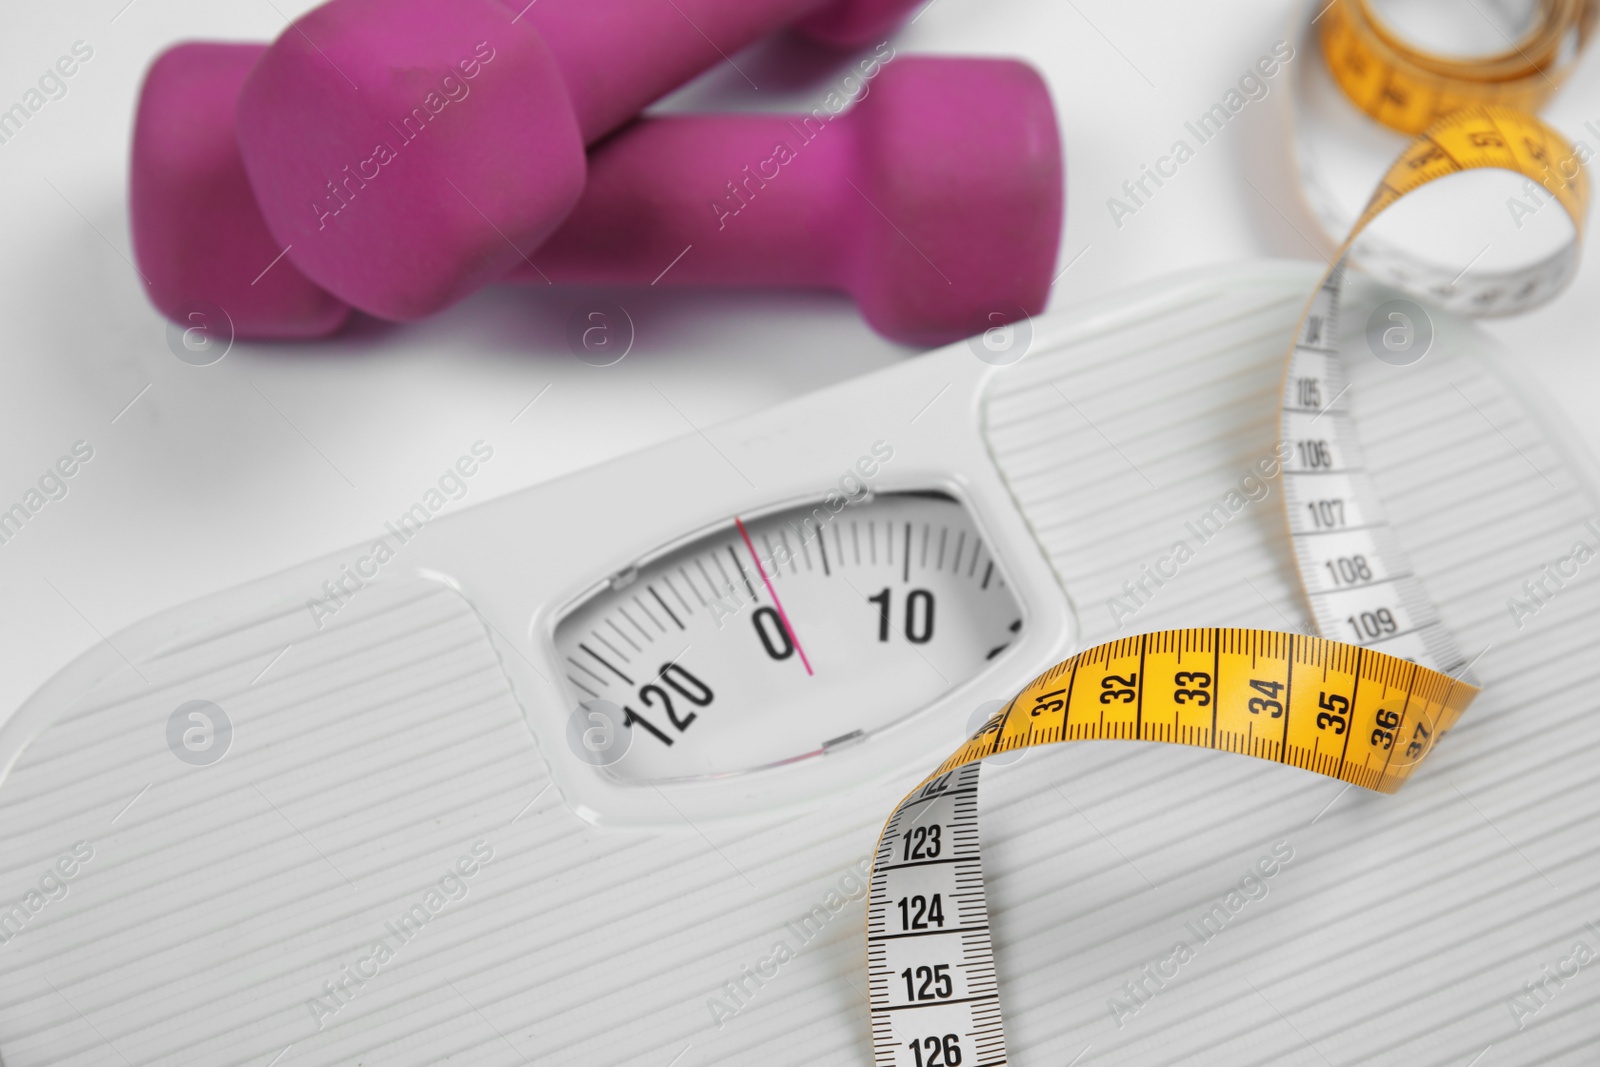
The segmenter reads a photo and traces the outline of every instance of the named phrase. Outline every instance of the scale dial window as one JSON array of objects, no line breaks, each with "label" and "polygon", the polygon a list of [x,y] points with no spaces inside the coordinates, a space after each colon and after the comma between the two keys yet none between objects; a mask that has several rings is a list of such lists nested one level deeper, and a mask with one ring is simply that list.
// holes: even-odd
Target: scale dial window
[{"label": "scale dial window", "polygon": [[1023,626],[1022,612],[997,562],[963,504],[942,492],[883,493],[849,504],[817,502],[730,523],[622,571],[563,617],[554,630],[556,649],[575,708],[604,701],[629,734],[624,754],[602,770],[625,783],[683,780],[743,773],[823,756],[832,749],[862,742],[906,719],[986,668],[1015,642]]}]

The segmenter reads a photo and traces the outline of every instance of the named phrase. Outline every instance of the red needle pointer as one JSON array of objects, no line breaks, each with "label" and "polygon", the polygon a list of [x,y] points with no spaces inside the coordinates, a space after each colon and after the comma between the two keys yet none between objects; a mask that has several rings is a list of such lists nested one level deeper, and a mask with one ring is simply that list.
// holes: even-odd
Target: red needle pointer
[{"label": "red needle pointer", "polygon": [[755,550],[753,543],[743,522],[736,515],[735,522],[775,607],[780,620],[790,640],[798,653],[808,675],[815,675],[796,633]]}]

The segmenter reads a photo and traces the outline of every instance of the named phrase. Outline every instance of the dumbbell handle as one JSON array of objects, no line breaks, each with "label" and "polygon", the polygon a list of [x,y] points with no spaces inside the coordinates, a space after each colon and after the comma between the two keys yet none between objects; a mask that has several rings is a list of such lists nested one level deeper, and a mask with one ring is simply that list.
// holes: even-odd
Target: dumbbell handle
[{"label": "dumbbell handle", "polygon": [[583,197],[561,228],[512,273],[518,280],[585,284],[642,283],[829,286],[843,284],[839,260],[856,228],[848,216],[867,206],[847,182],[856,152],[852,124],[846,115],[807,130],[801,116],[733,115],[645,118],[591,153],[589,179]]},{"label": "dumbbell handle", "polygon": [[[764,35],[828,6],[826,0],[607,0],[538,0],[523,14],[546,42],[567,84],[584,139],[587,143],[622,124],[644,107],[718,61],[717,52],[726,60]],[[892,27],[909,3],[855,0],[857,29],[864,32]],[[527,0],[498,0],[513,12],[523,8]]]}]

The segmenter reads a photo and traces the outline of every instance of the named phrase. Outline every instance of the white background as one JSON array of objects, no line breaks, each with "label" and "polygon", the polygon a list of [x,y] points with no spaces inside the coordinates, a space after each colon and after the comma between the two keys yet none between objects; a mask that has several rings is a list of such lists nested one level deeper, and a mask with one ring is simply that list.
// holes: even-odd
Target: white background
[{"label": "white background", "polygon": [[[95,55],[0,153],[0,510],[13,504],[78,439],[92,444],[95,458],[0,553],[0,719],[77,653],[147,614],[361,540],[413,503],[477,439],[496,449],[460,506],[496,496],[916,355],[870,333],[845,296],[806,292],[613,291],[637,324],[637,343],[622,364],[598,370],[568,353],[562,331],[580,293],[497,286],[428,322],[397,328],[367,320],[326,343],[236,346],[220,364],[198,369],[178,361],[130,263],[125,168],[139,81],[155,54],[181,39],[267,40],[309,4],[267,0],[104,0],[42,4],[8,0],[0,24],[0,107],[10,106],[78,39]],[[1280,129],[1283,77],[1119,229],[1105,202],[1160,154],[1304,13],[1287,0],[936,0],[892,40],[900,54],[958,53],[1021,56],[1041,68],[1054,93],[1067,159],[1068,209],[1053,310],[1188,267],[1262,256],[1313,257]],[[1600,426],[1589,413],[1600,384],[1590,333],[1600,274],[1591,264],[1556,304],[1490,326],[1599,452]],[[733,58],[759,89],[725,66],[668,102],[670,107],[809,110],[849,59],[778,41]],[[1589,61],[1545,116],[1573,137],[1600,114],[1600,75]],[[582,515],[550,515],[548,522],[582,522]]]}]

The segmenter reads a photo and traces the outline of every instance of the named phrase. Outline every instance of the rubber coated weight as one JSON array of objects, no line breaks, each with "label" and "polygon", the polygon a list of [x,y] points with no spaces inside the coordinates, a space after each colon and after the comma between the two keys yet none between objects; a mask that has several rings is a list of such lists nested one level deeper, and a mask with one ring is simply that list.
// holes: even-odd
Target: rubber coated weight
[{"label": "rubber coated weight", "polygon": [[[1042,308],[1059,241],[1062,206],[1062,156],[1048,92],[1035,71],[1011,60],[873,57],[858,64],[863,79],[856,108],[834,117],[826,107],[796,116],[697,116],[641,120],[605,142],[592,156],[590,181],[574,213],[543,248],[518,261],[519,275],[545,281],[825,286],[851,291],[876,329],[902,341],[935,345]],[[316,286],[275,243],[256,208],[229,135],[227,88],[238,86],[264,46],[188,44],[162,55],[146,79],[134,137],[133,224],[136,252],[157,306],[174,319],[197,297],[225,309],[239,337],[294,338],[330,333],[346,318],[348,307]],[[693,244],[665,276],[661,270]]]},{"label": "rubber coated weight", "polygon": [[[286,254],[315,282],[354,306],[384,318],[406,321],[437,311],[502,275],[555,230],[582,192],[585,168],[583,146],[615,129],[648,103],[766,33],[832,6],[815,0],[676,0],[672,4],[619,0],[333,0],[296,20],[265,52],[240,93],[237,114],[239,149],[268,228]],[[915,0],[868,0],[868,18],[847,28],[858,34],[892,25]],[[849,17],[854,3],[834,15]]]}]

